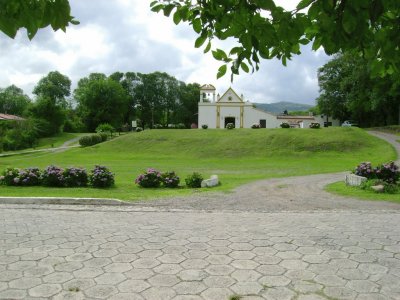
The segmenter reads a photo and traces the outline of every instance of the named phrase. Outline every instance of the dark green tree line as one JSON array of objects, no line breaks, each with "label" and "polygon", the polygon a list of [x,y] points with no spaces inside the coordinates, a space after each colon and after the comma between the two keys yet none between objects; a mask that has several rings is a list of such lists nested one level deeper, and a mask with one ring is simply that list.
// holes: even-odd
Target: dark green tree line
[{"label": "dark green tree line", "polygon": [[318,70],[318,78],[320,89],[320,95],[317,99],[318,106],[321,112],[332,116],[341,120],[350,119],[356,120],[360,125],[365,127],[374,126],[382,126],[396,124],[400,124],[400,78],[399,73],[395,73],[384,77],[384,78],[373,76],[370,65],[366,59],[355,54],[347,53],[342,55],[338,55]]}]

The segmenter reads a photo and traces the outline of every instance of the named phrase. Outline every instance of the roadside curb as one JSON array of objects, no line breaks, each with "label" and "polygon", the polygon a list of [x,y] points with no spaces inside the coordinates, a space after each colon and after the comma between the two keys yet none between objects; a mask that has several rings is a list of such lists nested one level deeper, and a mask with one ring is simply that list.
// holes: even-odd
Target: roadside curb
[{"label": "roadside curb", "polygon": [[131,206],[131,203],[122,201],[117,199],[97,198],[70,198],[64,197],[66,198],[60,197],[0,197],[0,205],[3,204],[44,204],[67,205],[96,205],[119,206]]}]

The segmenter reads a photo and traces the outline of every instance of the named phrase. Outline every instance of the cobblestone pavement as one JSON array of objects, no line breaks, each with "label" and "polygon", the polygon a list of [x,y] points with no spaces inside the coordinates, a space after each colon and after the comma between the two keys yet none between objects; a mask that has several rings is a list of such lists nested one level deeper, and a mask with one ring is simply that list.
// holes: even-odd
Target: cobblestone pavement
[{"label": "cobblestone pavement", "polygon": [[400,211],[379,211],[280,212],[270,213],[242,212],[193,212],[141,211],[130,208],[97,207],[93,208],[60,206],[47,207],[2,205],[0,212],[0,299],[102,299],[197,300],[204,299],[227,300],[234,295],[244,296],[240,299],[298,299],[302,300],[331,299],[400,299]]}]

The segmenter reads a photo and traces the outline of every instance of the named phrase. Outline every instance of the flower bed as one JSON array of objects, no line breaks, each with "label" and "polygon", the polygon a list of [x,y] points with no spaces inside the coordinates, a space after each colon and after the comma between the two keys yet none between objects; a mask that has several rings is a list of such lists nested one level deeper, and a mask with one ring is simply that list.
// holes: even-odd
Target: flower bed
[{"label": "flower bed", "polygon": [[111,187],[114,183],[114,175],[105,166],[96,166],[91,172],[90,176],[88,176],[86,169],[82,168],[71,167],[64,169],[58,166],[50,165],[42,171],[38,168],[28,168],[24,169],[12,168],[7,168],[0,177],[0,184],[11,186],[33,186],[62,187],[87,187],[89,182],[92,187]]}]

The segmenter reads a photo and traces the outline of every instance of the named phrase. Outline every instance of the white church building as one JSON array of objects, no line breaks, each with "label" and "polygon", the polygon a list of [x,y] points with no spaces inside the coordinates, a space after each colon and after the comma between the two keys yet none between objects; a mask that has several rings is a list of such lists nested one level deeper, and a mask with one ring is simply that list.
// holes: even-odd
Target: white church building
[{"label": "white church building", "polygon": [[[278,128],[283,123],[289,123],[291,127],[304,128],[308,128],[311,123],[320,123],[322,127],[326,121],[323,116],[300,116],[276,115],[257,108],[250,101],[245,101],[243,95],[239,96],[231,87],[221,96],[217,94],[214,86],[210,84],[206,84],[200,87],[200,100],[198,104],[198,127],[202,128],[203,125],[207,125],[210,129],[217,128],[225,128],[228,123],[233,123],[236,128],[251,128],[253,124],[257,124],[262,128]],[[332,124],[328,125],[335,126],[339,126],[339,122],[335,120],[329,120]]]}]

